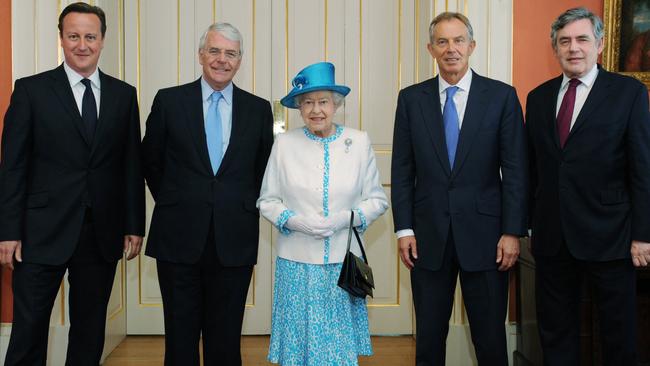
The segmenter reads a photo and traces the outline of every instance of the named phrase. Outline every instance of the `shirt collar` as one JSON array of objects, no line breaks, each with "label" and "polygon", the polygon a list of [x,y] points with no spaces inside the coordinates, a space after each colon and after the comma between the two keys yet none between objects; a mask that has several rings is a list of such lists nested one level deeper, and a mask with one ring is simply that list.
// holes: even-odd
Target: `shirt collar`
[{"label": "shirt collar", "polygon": [[[586,74],[582,77],[578,78],[578,80],[587,87],[591,87],[595,80],[598,74],[598,68],[596,64],[595,64],[591,70]],[[561,85],[561,90],[566,89],[568,84],[571,79],[569,78],[564,74],[563,75],[563,79]]]},{"label": "shirt collar", "polygon": [[[473,71],[469,68],[468,70],[455,86],[457,86],[459,89],[468,92],[471,85]],[[441,94],[445,92],[448,87],[453,86],[450,84],[440,76],[439,78],[439,93]]]},{"label": "shirt collar", "polygon": [[[63,66],[71,86],[75,86],[85,78],[74,70],[64,61]],[[96,88],[101,90],[100,80],[99,73],[99,68],[96,68],[94,72],[90,76],[86,77],[91,81],[92,86]]]},{"label": "shirt collar", "polygon": [[[213,92],[215,91],[208,83],[202,76],[201,79],[202,101],[209,101]],[[232,81],[224,89],[220,91],[222,94],[224,100],[228,105],[232,104],[233,89],[234,89]]]}]

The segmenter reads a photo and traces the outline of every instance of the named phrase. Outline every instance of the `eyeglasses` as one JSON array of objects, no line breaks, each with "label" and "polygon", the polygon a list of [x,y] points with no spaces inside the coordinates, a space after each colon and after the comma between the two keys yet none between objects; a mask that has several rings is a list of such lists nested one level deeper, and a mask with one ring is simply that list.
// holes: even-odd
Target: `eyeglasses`
[{"label": "eyeglasses", "polygon": [[210,58],[215,58],[223,54],[224,58],[229,61],[232,61],[237,59],[241,56],[241,52],[240,51],[232,50],[224,50],[217,48],[209,48],[203,50],[206,51]]}]

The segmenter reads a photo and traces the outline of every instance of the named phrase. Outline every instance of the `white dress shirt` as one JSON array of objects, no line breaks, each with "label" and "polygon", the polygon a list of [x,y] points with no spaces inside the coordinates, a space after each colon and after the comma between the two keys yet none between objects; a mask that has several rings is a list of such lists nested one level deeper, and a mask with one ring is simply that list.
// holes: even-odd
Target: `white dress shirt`
[{"label": "white dress shirt", "polygon": [[[592,88],[598,73],[598,69],[596,65],[594,65],[593,69],[588,72],[585,76],[578,78],[581,83],[576,88],[576,97],[570,127],[572,129],[581,110]],[[563,98],[566,93],[570,79],[565,75],[563,75],[563,79],[561,85],[556,105],[556,118],[559,111]]]},{"label": "white dress shirt", "polygon": [[[458,114],[459,130],[462,129],[463,121],[468,99],[473,73],[471,69],[469,69],[456,85],[452,85],[450,84],[440,76],[438,77],[440,105],[441,111],[443,111],[446,100],[446,91],[450,86],[456,86],[459,88],[453,98]],[[402,237],[415,235],[413,229],[403,229],[396,232],[396,235],[398,239]]]},{"label": "white dress shirt", "polygon": [[[225,154],[228,147],[232,128],[232,113],[233,91],[233,84],[231,81],[224,89],[220,91],[223,97],[219,101],[218,106],[218,110],[221,117],[222,133],[222,158]],[[213,92],[215,92],[203,77],[201,78],[202,100],[204,123],[207,119],[207,112],[211,102],[211,96]]]},{"label": "white dress shirt", "polygon": [[[81,81],[84,77],[75,71],[64,62],[64,69],[68,78],[79,113],[82,114],[82,105],[83,97],[86,87]],[[87,78],[91,81],[91,86],[95,99],[97,110],[97,114],[99,117],[101,89],[101,84],[97,67],[94,72]]]}]

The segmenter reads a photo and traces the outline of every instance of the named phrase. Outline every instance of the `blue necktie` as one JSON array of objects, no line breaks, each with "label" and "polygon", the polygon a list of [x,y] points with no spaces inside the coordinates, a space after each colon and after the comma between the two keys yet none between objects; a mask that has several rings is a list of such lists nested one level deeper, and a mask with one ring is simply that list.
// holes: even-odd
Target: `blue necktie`
[{"label": "blue necktie", "polygon": [[453,101],[453,97],[458,90],[458,86],[451,86],[446,89],[446,99],[443,110],[443,120],[445,131],[445,135],[449,162],[452,169],[454,165],[455,155],[457,147],[459,135],[459,122],[457,110],[454,102]]},{"label": "blue necktie", "polygon": [[89,141],[93,140],[98,118],[97,113],[97,107],[95,98],[94,94],[92,90],[91,81],[85,78],[80,81],[85,86],[85,90],[82,99],[82,110],[81,114],[86,126],[87,134]]},{"label": "blue necktie", "polygon": [[222,148],[222,125],[221,118],[218,107],[219,102],[222,97],[221,92],[213,92],[211,96],[211,102],[209,106],[205,123],[205,130],[209,156],[213,172],[216,175],[222,160],[223,153]]}]

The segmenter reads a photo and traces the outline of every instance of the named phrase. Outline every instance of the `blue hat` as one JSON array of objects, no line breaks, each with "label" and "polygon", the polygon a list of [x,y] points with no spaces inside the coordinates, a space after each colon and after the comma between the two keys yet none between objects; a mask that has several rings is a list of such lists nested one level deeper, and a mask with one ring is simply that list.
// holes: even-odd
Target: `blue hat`
[{"label": "blue hat", "polygon": [[328,62],[319,62],[306,67],[297,74],[292,81],[293,89],[285,97],[281,99],[281,104],[286,107],[295,109],[299,108],[294,98],[299,95],[315,91],[324,90],[329,90],[345,96],[350,92],[350,87],[335,84],[335,68],[333,64]]}]

